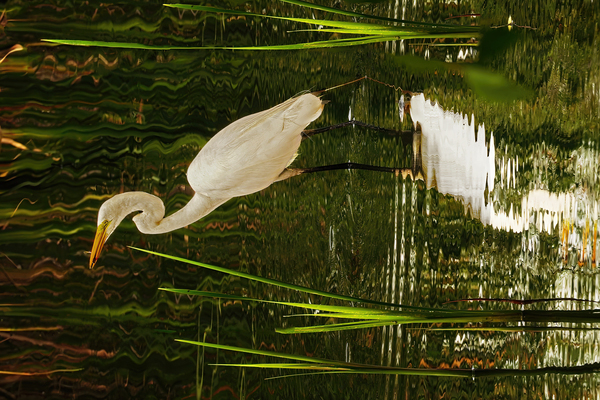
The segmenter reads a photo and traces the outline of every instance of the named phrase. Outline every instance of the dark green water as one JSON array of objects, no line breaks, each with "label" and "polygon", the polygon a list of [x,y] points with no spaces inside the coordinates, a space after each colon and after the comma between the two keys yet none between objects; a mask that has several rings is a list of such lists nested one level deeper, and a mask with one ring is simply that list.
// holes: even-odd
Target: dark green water
[{"label": "dark green water", "polygon": [[[0,22],[1,50],[22,45],[0,64],[0,286],[0,397],[19,399],[58,398],[253,398],[488,399],[600,398],[598,374],[588,373],[476,379],[363,375],[315,375],[265,381],[286,371],[216,367],[210,364],[264,361],[261,357],[199,349],[173,340],[180,338],[370,364],[422,368],[510,368],[577,367],[600,362],[599,331],[490,332],[430,331],[428,325],[380,328],[323,334],[281,335],[274,328],[315,324],[314,319],[284,317],[299,311],[271,305],[227,303],[160,292],[159,287],[211,290],[256,298],[317,302],[321,300],[129,250],[135,246],[341,294],[418,306],[484,309],[586,310],[599,307],[593,303],[561,301],[520,305],[504,302],[446,303],[465,298],[573,298],[600,301],[597,246],[600,98],[599,7],[597,2],[416,2],[385,3],[336,7],[427,22],[444,22],[448,16],[475,13],[482,16],[455,22],[503,26],[510,15],[520,27],[517,43],[498,53],[471,47],[428,47],[420,40],[325,50],[266,52],[132,50],[59,46],[41,42],[44,38],[118,41],[152,44],[228,45],[281,44],[324,39],[316,33],[287,33],[301,27],[284,22],[219,17],[164,8],[160,2],[71,2],[9,1]],[[100,204],[114,194],[137,189],[163,198],[168,214],[183,207],[190,197],[185,174],[190,161],[213,135],[236,119],[271,107],[304,90],[333,86],[366,75],[438,102],[443,109],[485,125],[485,150],[471,148],[475,137],[452,137],[422,164],[442,159],[434,184],[370,171],[337,171],[304,175],[276,184],[254,195],[233,199],[191,226],[165,235],[142,235],[128,218],[111,237],[95,270],[87,268]],[[406,168],[412,165],[413,148],[397,136],[352,126],[306,139],[293,166],[300,168],[347,162]],[[398,120],[398,90],[366,80],[328,93],[324,114],[309,127],[320,127],[355,119],[394,130],[410,130],[411,119]],[[476,95],[459,70],[408,68],[396,58],[401,53],[466,64],[477,62],[481,50],[483,66],[532,91],[529,100],[493,104]],[[255,1],[244,6],[252,12],[311,17],[313,12],[291,5]],[[491,185],[474,176],[492,165],[495,184]],[[451,124],[442,124],[443,112],[429,120],[451,136]],[[596,324],[561,324],[573,328],[599,328]],[[471,161],[475,155],[491,158],[491,164]],[[42,375],[24,376],[5,372],[38,372]],[[76,372],[42,372],[82,368]],[[474,211],[481,203],[488,213]],[[230,8],[244,5],[212,4]]]}]

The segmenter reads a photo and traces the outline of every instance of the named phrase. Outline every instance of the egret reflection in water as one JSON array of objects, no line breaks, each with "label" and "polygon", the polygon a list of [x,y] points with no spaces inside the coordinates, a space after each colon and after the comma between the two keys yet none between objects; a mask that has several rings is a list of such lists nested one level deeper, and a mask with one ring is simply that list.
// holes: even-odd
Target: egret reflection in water
[{"label": "egret reflection in water", "polygon": [[[598,202],[587,192],[581,189],[570,192],[551,193],[547,188],[533,186],[529,191],[523,190],[519,208],[511,202],[503,203],[498,195],[498,191],[516,188],[520,163],[519,159],[499,158],[495,146],[494,136],[491,132],[487,144],[484,125],[475,126],[474,118],[469,122],[466,116],[442,109],[439,105],[426,100],[422,94],[411,98],[411,118],[420,128],[421,134],[417,134],[414,139],[420,148],[419,157],[424,179],[428,188],[435,188],[441,193],[450,195],[463,203],[465,210],[484,224],[507,231],[522,232],[535,228],[539,232],[553,233],[559,228],[565,258],[570,247],[578,250],[580,265],[587,259],[595,265],[598,211]],[[530,251],[536,247],[536,239],[523,242]],[[585,163],[585,154],[579,157],[581,162]],[[499,182],[495,181],[498,172]]]}]

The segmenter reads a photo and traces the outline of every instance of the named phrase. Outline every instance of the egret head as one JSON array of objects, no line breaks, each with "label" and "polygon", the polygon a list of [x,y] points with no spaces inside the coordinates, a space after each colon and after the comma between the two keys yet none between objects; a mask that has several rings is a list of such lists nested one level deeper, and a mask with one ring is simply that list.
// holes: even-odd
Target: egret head
[{"label": "egret head", "polygon": [[93,268],[99,257],[106,241],[119,225],[125,217],[133,212],[143,211],[132,219],[143,233],[153,233],[146,228],[149,226],[156,226],[158,221],[162,219],[164,215],[164,205],[157,197],[147,193],[141,192],[125,192],[127,193],[118,194],[103,203],[98,212],[97,229],[92,249],[89,263],[89,267]]},{"label": "egret head", "polygon": [[106,241],[120,223],[126,214],[122,216],[122,211],[120,207],[121,203],[119,200],[119,196],[116,196],[103,203],[99,211],[98,216],[97,229],[92,249],[89,263],[89,267],[93,268],[99,257]]}]

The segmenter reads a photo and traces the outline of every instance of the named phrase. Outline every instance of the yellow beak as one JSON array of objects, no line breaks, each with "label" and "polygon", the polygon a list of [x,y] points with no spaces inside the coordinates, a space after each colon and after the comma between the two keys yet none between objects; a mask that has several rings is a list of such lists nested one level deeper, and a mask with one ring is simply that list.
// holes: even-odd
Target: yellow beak
[{"label": "yellow beak", "polygon": [[98,226],[93,245],[90,258],[89,267],[90,269],[93,268],[98,259],[100,255],[107,238],[107,230],[110,225],[111,221],[104,221]]}]

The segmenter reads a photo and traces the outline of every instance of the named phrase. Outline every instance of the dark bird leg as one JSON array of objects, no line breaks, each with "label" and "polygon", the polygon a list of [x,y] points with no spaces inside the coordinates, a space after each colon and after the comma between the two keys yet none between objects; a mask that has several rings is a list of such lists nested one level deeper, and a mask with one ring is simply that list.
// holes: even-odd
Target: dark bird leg
[{"label": "dark bird leg", "polygon": [[350,126],[357,126],[362,127],[386,134],[390,136],[400,136],[404,145],[408,145],[412,142],[413,132],[409,130],[405,131],[401,131],[389,129],[365,123],[360,121],[352,120],[353,121],[348,121],[338,124],[320,128],[303,130],[302,135],[302,140],[305,140],[315,135],[326,132],[336,129],[345,127]]},{"label": "dark bird leg", "polygon": [[369,165],[350,162],[302,169],[292,168],[285,169],[280,175],[276,181],[284,180],[302,174],[319,172],[337,170],[344,170],[357,169],[374,171],[379,172],[392,173],[405,179],[409,177],[414,180],[417,179],[424,180],[424,172],[422,166],[421,141],[421,129],[418,123],[415,131],[393,131],[383,128],[376,127],[357,121],[349,121],[344,123],[328,127],[317,129],[304,131],[303,134],[309,132],[307,137],[341,127],[356,124],[362,126],[373,127],[379,131],[392,132],[402,135],[402,140],[405,145],[411,144],[413,149],[412,168],[393,168]]},{"label": "dark bird leg", "polygon": [[392,173],[405,179],[409,177],[413,180],[418,179],[423,180],[423,174],[421,169],[407,168],[396,168],[376,166],[372,165],[348,162],[338,164],[314,167],[310,168],[292,168],[284,170],[280,175],[276,181],[280,181],[303,174],[320,172],[338,170],[349,170],[354,169],[374,171],[377,172]]},{"label": "dark bird leg", "polygon": [[314,167],[310,168],[299,169],[295,170],[298,171],[297,175],[302,174],[319,172],[337,170],[349,170],[353,169],[374,171],[379,172],[392,173],[398,176],[402,176],[404,179],[408,177],[415,178],[415,174],[412,168],[396,168],[376,166],[372,165],[348,162],[346,163]]}]

